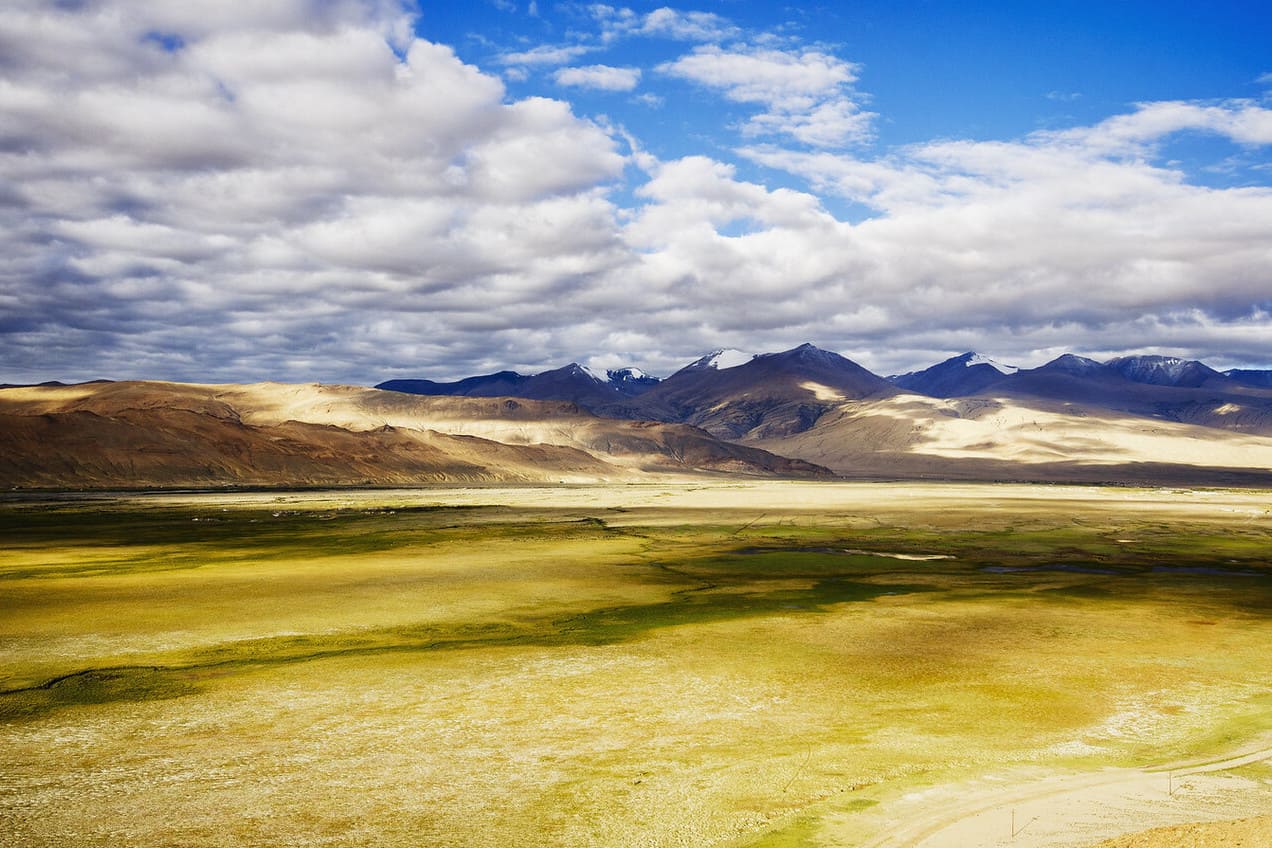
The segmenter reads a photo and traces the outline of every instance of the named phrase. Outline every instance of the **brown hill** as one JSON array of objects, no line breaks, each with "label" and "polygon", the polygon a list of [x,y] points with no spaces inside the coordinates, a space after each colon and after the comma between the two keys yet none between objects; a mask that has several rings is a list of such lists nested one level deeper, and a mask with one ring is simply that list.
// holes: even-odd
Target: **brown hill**
[{"label": "brown hill", "polygon": [[419,397],[356,387],[274,384],[216,386],[143,382],[124,382],[0,389],[0,486],[56,488],[347,485],[402,485],[449,481],[579,481],[634,478],[642,475],[717,472],[772,476],[818,476],[827,473],[807,463],[784,459],[757,448],[725,443],[691,427],[596,418],[569,403],[479,398]]}]

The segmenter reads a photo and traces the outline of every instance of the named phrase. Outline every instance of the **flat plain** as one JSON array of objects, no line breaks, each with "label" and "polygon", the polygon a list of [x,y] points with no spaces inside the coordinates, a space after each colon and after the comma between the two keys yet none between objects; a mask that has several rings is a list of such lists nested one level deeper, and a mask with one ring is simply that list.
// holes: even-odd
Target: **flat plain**
[{"label": "flat plain", "polygon": [[[394,490],[13,497],[0,506],[0,829],[12,845],[857,846],[951,844],[1082,846],[1137,829],[1197,820],[1234,819],[1272,810],[1272,772],[1263,756],[1272,726],[1272,494],[1265,491],[989,485],[702,481],[690,483]],[[1088,785],[1133,787],[1143,775],[1147,786],[1113,816],[1070,808],[1071,827],[1048,830],[1030,803],[1079,804]]]}]

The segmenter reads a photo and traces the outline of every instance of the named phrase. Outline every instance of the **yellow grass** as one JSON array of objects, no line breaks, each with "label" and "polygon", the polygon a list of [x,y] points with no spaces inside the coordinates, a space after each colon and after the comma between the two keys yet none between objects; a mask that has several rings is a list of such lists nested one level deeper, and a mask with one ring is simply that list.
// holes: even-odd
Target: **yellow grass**
[{"label": "yellow grass", "polygon": [[7,544],[0,554],[0,720],[0,829],[17,845],[853,845],[886,831],[907,794],[1012,768],[1041,771],[1149,764],[1219,753],[1257,737],[1272,717],[1266,667],[1272,588],[1267,493],[1110,490],[1084,488],[700,483],[689,485],[151,497],[46,506],[22,501],[0,507]]}]

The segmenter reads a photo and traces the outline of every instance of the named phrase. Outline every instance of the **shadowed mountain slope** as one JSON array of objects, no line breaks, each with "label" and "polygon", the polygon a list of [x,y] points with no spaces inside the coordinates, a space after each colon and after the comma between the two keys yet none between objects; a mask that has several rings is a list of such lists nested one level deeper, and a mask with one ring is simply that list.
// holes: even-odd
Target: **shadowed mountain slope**
[{"label": "shadowed mountain slope", "polygon": [[634,368],[617,369],[601,375],[576,363],[528,376],[512,371],[502,371],[487,375],[475,376],[452,382],[438,382],[422,379],[398,379],[381,382],[376,388],[391,391],[428,396],[515,397],[538,400],[568,401],[590,409],[614,405],[642,394],[658,384],[658,380]]},{"label": "shadowed mountain slope", "polygon": [[1069,414],[1082,415],[1112,412],[1161,421],[1187,423],[1244,433],[1272,435],[1272,390],[1258,385],[1256,376],[1242,382],[1196,361],[1160,356],[1121,357],[1103,363],[1068,353],[1038,368],[1013,371],[977,363],[976,354],[964,354],[925,370],[892,378],[897,385],[934,398],[1010,398],[1025,402],[1059,402],[1067,405]]},{"label": "shadowed mountain slope", "polygon": [[1272,370],[1238,369],[1232,369],[1223,372],[1226,377],[1244,385],[1265,388],[1272,388]]},{"label": "shadowed mountain slope", "polygon": [[1103,365],[1079,357],[1065,356],[1037,368],[1007,376],[978,393],[982,396],[1057,401],[1069,404],[1074,415],[1105,410],[1161,421],[1193,424],[1249,434],[1272,435],[1272,390],[1244,385],[1197,362],[1172,361],[1179,364],[1173,369],[1159,367],[1164,357],[1138,357],[1139,362],[1113,360]]},{"label": "shadowed mountain slope", "polygon": [[1015,373],[1018,369],[1012,366],[1004,366],[974,352],[969,352],[944,361],[921,371],[888,377],[888,381],[900,388],[935,397],[954,397],[974,394],[991,385],[1002,380],[1004,376]]}]

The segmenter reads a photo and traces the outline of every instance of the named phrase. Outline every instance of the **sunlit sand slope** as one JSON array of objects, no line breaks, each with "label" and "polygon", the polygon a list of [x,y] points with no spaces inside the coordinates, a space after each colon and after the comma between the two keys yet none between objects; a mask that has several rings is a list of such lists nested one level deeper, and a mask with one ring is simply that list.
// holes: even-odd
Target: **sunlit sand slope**
[{"label": "sunlit sand slope", "polygon": [[977,398],[941,400],[911,394],[879,400],[847,403],[824,415],[811,429],[796,435],[753,442],[776,452],[821,464],[843,474],[885,474],[1012,480],[1042,479],[1141,482],[1168,480],[1235,482],[1260,476],[1272,483],[1272,437],[1134,416],[1054,402]]}]

